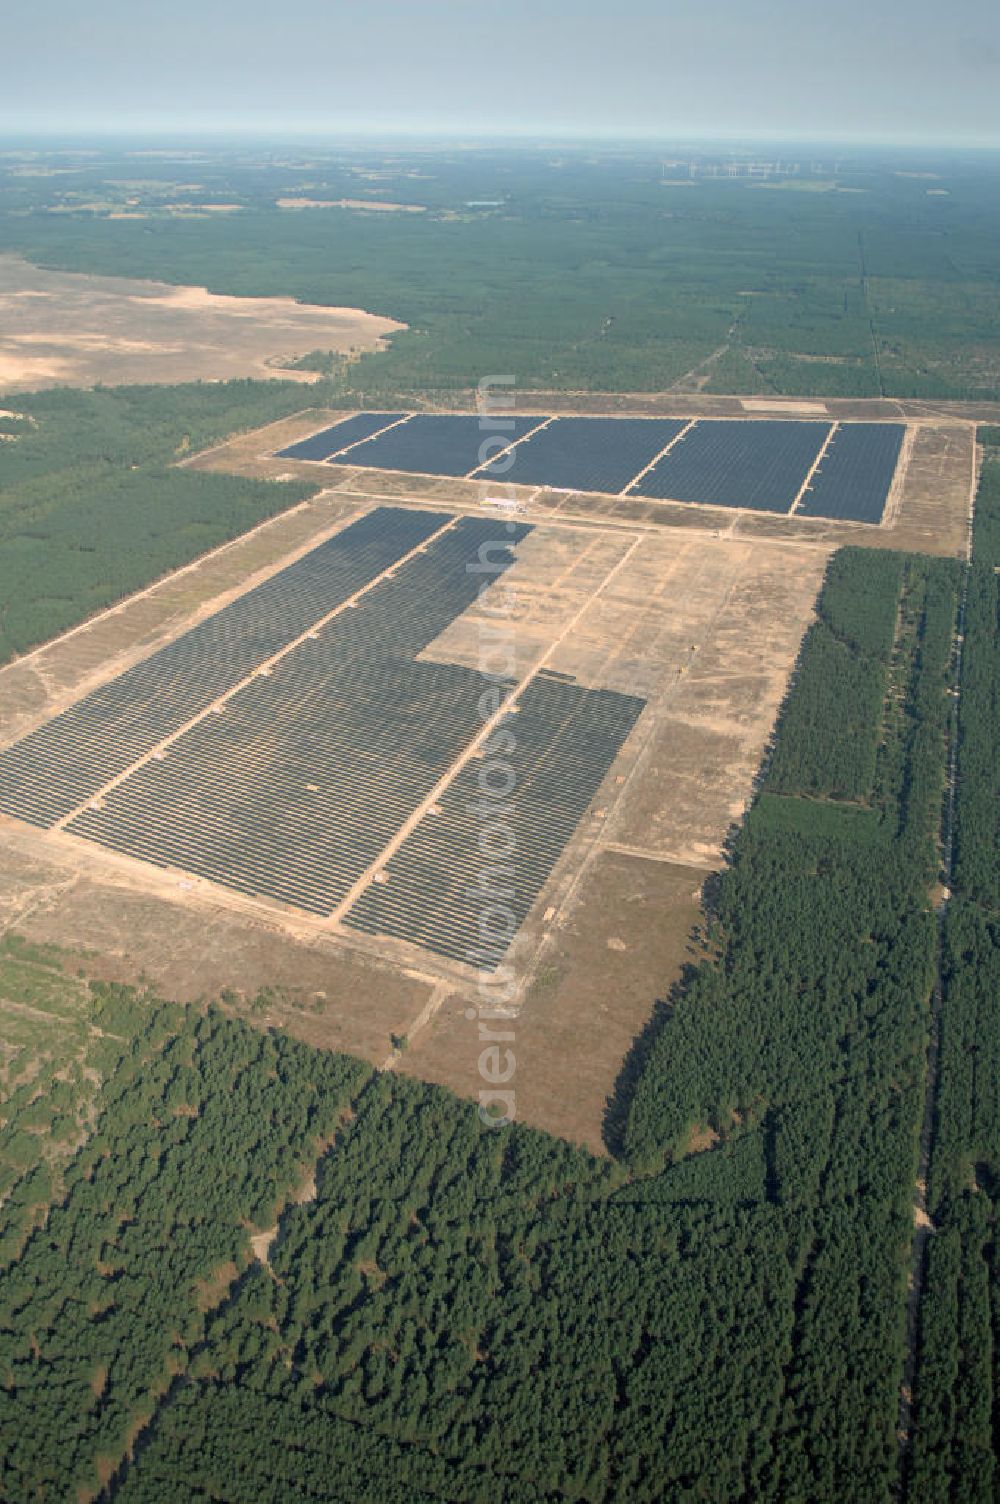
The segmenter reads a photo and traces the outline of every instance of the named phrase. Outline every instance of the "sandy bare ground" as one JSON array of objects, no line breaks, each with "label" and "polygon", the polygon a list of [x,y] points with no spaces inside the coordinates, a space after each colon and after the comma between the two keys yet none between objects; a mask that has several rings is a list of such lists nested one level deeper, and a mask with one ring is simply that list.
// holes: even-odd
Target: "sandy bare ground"
[{"label": "sandy bare ground", "polygon": [[[757,413],[763,416],[813,416],[812,407],[822,408],[821,415],[842,421],[897,421],[937,419],[963,423],[1000,423],[1000,403],[986,400],[965,401],[950,399],[844,398],[831,397],[808,399],[775,396],[762,399],[750,393],[728,395],[667,389],[659,392],[616,392],[527,389],[517,391],[518,412],[572,415],[601,415],[741,418]],[[395,393],[395,405],[401,410],[475,411],[478,395],[475,389],[438,391],[418,390]],[[756,404],[767,401],[766,411]]]},{"label": "sandy bare ground", "polygon": [[388,336],[405,326],[356,309],[299,304],[288,298],[242,298],[212,294],[203,288],[175,287],[162,283],[40,270],[18,257],[0,255],[0,392],[53,386],[215,380],[245,377],[315,380],[313,373],[282,370],[281,363],[318,348],[353,355],[381,348]]}]

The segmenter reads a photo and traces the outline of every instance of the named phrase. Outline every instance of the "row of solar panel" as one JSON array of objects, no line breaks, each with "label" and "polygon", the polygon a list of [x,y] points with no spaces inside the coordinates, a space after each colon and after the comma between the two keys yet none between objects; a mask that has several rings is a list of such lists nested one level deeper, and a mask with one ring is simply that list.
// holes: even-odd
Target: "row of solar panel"
[{"label": "row of solar panel", "polygon": [[838,425],[804,496],[797,509],[797,515],[858,521],[876,524],[881,521],[896,471],[905,431],[901,424],[851,424]]},{"label": "row of solar panel", "polygon": [[499,460],[503,453],[547,421],[545,415],[515,415],[485,419],[463,414],[413,414],[381,412],[357,414],[278,452],[280,458],[319,460],[459,478]]},{"label": "row of solar panel", "polygon": [[[0,808],[34,823],[48,826],[67,816],[71,833],[160,867],[175,868],[319,915],[333,912],[444,775],[481,725],[482,676],[471,669],[417,657],[477,596],[484,576],[493,581],[509,567],[528,526],[507,525],[500,540],[490,520],[380,508],[0,755]],[[517,880],[510,924],[520,926],[643,705],[637,698],[583,689],[560,676],[542,674],[512,712],[514,788],[504,802],[516,829]],[[479,762],[471,762],[457,777],[346,916],[353,929],[404,938],[445,955],[469,961],[481,946],[482,905],[467,890],[480,847],[469,803],[477,795]],[[165,740],[166,745],[111,787],[105,785]],[[500,943],[480,964],[492,966],[507,942]],[[235,691],[211,713],[203,713],[227,690]],[[335,606],[352,605],[317,627]]]},{"label": "row of solar panel", "polygon": [[0,754],[0,811],[43,827],[52,826],[225,693],[449,521],[449,514],[386,507],[363,517],[291,565],[66,710]]},{"label": "row of solar panel", "polygon": [[494,971],[644,708],[642,699],[590,688],[542,673],[528,686],[515,713],[504,720],[505,755],[495,766],[477,760],[469,761],[443,794],[436,809],[418,824],[386,866],[383,883],[369,885],[346,917],[347,926],[367,932],[414,940],[436,953]]},{"label": "row of solar panel", "polygon": [[100,810],[85,809],[67,829],[118,851],[210,878],[244,893],[269,897],[322,916],[333,911],[476,731],[477,675],[470,669],[375,656],[346,679],[323,644],[310,644],[309,663],[285,661],[272,677],[254,679],[218,716],[210,715],[176,741],[163,761],[148,762],[108,794]]},{"label": "row of solar panel", "polygon": [[280,452],[283,457],[321,460],[389,470],[454,477],[480,476],[515,483],[758,510],[789,513],[797,500],[800,515],[879,523],[893,478],[905,430],[903,425],[789,420],[697,420],[642,418],[547,418],[543,415],[513,415],[486,428],[477,415],[360,413]]},{"label": "row of solar panel", "polygon": [[[495,543],[496,526],[482,519],[463,519],[361,599],[353,610],[336,618],[285,656],[268,676],[256,676],[229,701],[221,715],[209,715],[174,742],[164,760],[148,762],[107,794],[100,809],[84,809],[67,829],[127,854],[208,877],[244,893],[277,899],[318,915],[333,911],[478,730],[482,679],[472,668],[417,660],[416,655],[471,603],[480,588],[474,566],[483,543]],[[506,543],[491,551],[491,578],[507,569],[515,557]],[[509,537],[514,544],[529,530],[521,526]]]}]

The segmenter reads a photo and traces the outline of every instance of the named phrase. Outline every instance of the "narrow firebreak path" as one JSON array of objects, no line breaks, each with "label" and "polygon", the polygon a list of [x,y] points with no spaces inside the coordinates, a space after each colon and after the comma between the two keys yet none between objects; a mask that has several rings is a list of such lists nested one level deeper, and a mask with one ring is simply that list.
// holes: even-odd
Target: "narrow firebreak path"
[{"label": "narrow firebreak path", "polygon": [[920,1309],[926,1269],[927,1243],[935,1231],[927,1210],[927,1184],[935,1129],[942,998],[941,967],[944,925],[953,877],[955,817],[958,781],[958,722],[962,681],[963,652],[967,596],[970,567],[965,564],[953,648],[952,698],[944,807],[941,826],[942,875],[945,890],[937,909],[937,974],[931,1002],[931,1014],[917,1174],[913,1202],[913,1228],[905,1316],[904,1355],[897,1425],[899,1465],[896,1487],[897,1497],[904,1498],[911,1446],[914,1385],[916,1379],[920,1328]]},{"label": "narrow firebreak path", "polygon": [[[371,1068],[341,1107],[337,1129],[316,1143],[314,1152],[303,1167],[298,1186],[288,1188],[273,1227],[254,1234],[248,1226],[246,1231],[252,1257],[238,1272],[219,1289],[217,1298],[202,1309],[207,1329],[210,1317],[217,1317],[235,1305],[249,1280],[260,1265],[270,1269],[270,1252],[286,1218],[297,1207],[315,1199],[317,1180],[323,1161],[338,1150],[346,1131],[378,1077],[377,1068]],[[184,1385],[190,1382],[189,1373],[193,1362],[211,1347],[212,1337],[204,1336],[187,1349],[187,1366],[180,1374],[167,1366],[136,1403],[133,1413],[142,1418],[129,1430],[127,1443],[118,1450],[108,1480],[94,1492],[80,1495],[81,1504],[104,1504],[117,1497],[130,1471],[161,1422],[163,1415]],[[243,1251],[234,1245],[234,1263]]]},{"label": "narrow firebreak path", "polygon": [[858,248],[860,271],[860,284],[867,316],[872,346],[875,372],[878,386],[879,396],[883,398],[886,396],[882,374],[879,350],[878,333],[871,301],[869,276],[866,263],[863,233],[858,230]]}]

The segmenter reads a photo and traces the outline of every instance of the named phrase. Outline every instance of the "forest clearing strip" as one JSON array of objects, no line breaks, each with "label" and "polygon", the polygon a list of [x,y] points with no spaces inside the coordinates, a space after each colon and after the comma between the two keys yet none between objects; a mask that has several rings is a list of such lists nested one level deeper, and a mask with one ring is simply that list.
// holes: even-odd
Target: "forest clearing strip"
[{"label": "forest clearing strip", "polygon": [[[203,1317],[217,1316],[238,1299],[257,1262],[269,1268],[269,1252],[280,1233],[282,1220],[294,1208],[315,1199],[318,1169],[323,1160],[336,1149],[342,1127],[355,1117],[359,1104],[377,1075],[373,1067],[362,1080],[353,1096],[341,1107],[338,1126],[331,1140],[324,1139],[319,1142],[314,1156],[279,1208],[274,1227],[247,1236],[252,1256],[247,1264],[218,1289],[217,1298],[199,1308]],[[151,1429],[181,1386],[187,1381],[186,1372],[197,1357],[211,1346],[212,1338],[207,1335],[188,1349],[186,1371],[179,1373],[165,1365],[158,1380],[152,1383],[116,1457],[105,1459],[104,1480],[98,1491],[80,1499],[80,1504],[95,1504],[95,1500],[110,1500],[115,1496]]]},{"label": "forest clearing strip", "polygon": [[865,259],[863,232],[859,229],[858,234],[858,247],[861,277],[861,288],[868,319],[879,397],[884,398],[886,394],[882,374],[878,344],[878,333],[870,293],[870,282]]},{"label": "forest clearing strip", "polygon": [[935,1229],[928,1215],[927,1186],[935,1124],[943,994],[943,930],[953,878],[955,825],[958,784],[959,719],[962,687],[963,651],[970,565],[965,564],[953,643],[952,705],[949,719],[946,791],[941,820],[941,869],[946,891],[937,909],[937,973],[931,1001],[931,1016],[924,1085],[924,1099],[920,1133],[918,1168],[913,1197],[914,1228],[910,1255],[905,1317],[904,1358],[897,1427],[900,1461],[899,1490],[903,1487],[912,1438],[913,1390],[917,1367],[921,1303],[926,1271],[927,1244]]},{"label": "forest clearing strip", "polygon": [[715,349],[676,379],[666,390],[671,393],[683,393],[692,389],[684,384],[693,381],[693,390],[701,391],[709,378],[713,367],[732,347],[731,340],[737,326],[735,322],[728,332],[727,342]]},{"label": "forest clearing strip", "polygon": [[396,1037],[392,1049],[379,1068],[383,1071],[395,1070],[401,1062],[406,1051],[426,1028],[437,1014],[453,990],[453,985],[449,982],[438,982],[434,987],[430,996],[403,1035]]}]

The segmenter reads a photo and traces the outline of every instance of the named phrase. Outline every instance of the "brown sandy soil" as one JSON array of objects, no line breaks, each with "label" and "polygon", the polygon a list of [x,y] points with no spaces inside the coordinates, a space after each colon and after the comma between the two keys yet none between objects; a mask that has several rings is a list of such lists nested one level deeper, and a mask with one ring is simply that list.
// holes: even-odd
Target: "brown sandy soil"
[{"label": "brown sandy soil", "polygon": [[[727,829],[743,815],[822,580],[827,558],[821,553],[723,539],[710,548],[678,541],[679,556],[672,574],[660,565],[665,582],[657,597],[651,583],[633,610],[636,634],[631,654],[622,660],[630,678],[650,694],[659,669],[661,716],[647,721],[647,739],[608,827],[607,840],[690,866],[717,867]],[[614,673],[612,687],[623,687]]]},{"label": "brown sandy soil", "polygon": [[814,416],[827,416],[828,410],[826,402],[818,400],[795,400],[780,398],[741,398],[741,405],[746,413],[757,413],[773,416],[791,415]]},{"label": "brown sandy soil", "polygon": [[278,364],[319,348],[353,355],[383,347],[385,338],[404,326],[361,310],[304,305],[285,298],[241,298],[211,294],[204,289],[169,286],[161,283],[40,270],[15,256],[0,256],[0,390],[36,389],[47,386],[216,380],[244,377],[316,380],[315,373],[282,371]]},{"label": "brown sandy soil", "polygon": [[[489,1027],[515,1035],[499,1047],[513,1051],[517,1067],[512,1082],[518,1119],[603,1153],[604,1115],[625,1055],[647,1022],[658,999],[663,999],[684,965],[697,957],[690,935],[700,916],[701,871],[602,851],[589,868],[569,909],[550,930],[539,970],[515,1019],[490,1022]],[[485,1084],[479,1074],[479,1020],[467,1018],[468,999],[453,994],[403,1057],[402,1070],[474,1098]]]},{"label": "brown sandy soil", "polygon": [[965,556],[969,545],[971,515],[976,485],[976,456],[974,431],[965,425],[940,423],[916,427],[896,517],[892,526],[892,545],[920,552]]},{"label": "brown sandy soil", "polygon": [[693,1126],[690,1131],[687,1143],[684,1149],[684,1157],[709,1151],[720,1141],[720,1136],[712,1127],[706,1126]]},{"label": "brown sandy soil", "polygon": [[716,365],[731,346],[727,343],[718,347],[675,381],[670,388],[672,392],[702,392],[711,378]]},{"label": "brown sandy soil", "polygon": [[[304,942],[277,924],[225,904],[149,888],[105,875],[83,855],[71,868],[62,861],[39,859],[24,847],[23,828],[0,818],[0,931],[8,928],[35,942],[56,944],[79,956],[89,978],[132,984],[149,983],[161,996],[184,1002],[234,993],[234,1006],[260,1026],[276,1025],[314,1046],[347,1051],[381,1064],[391,1046],[391,1036],[403,1033],[432,991],[432,981],[339,946],[335,938],[312,933]],[[263,988],[271,993],[263,1006],[249,1007]]]}]

